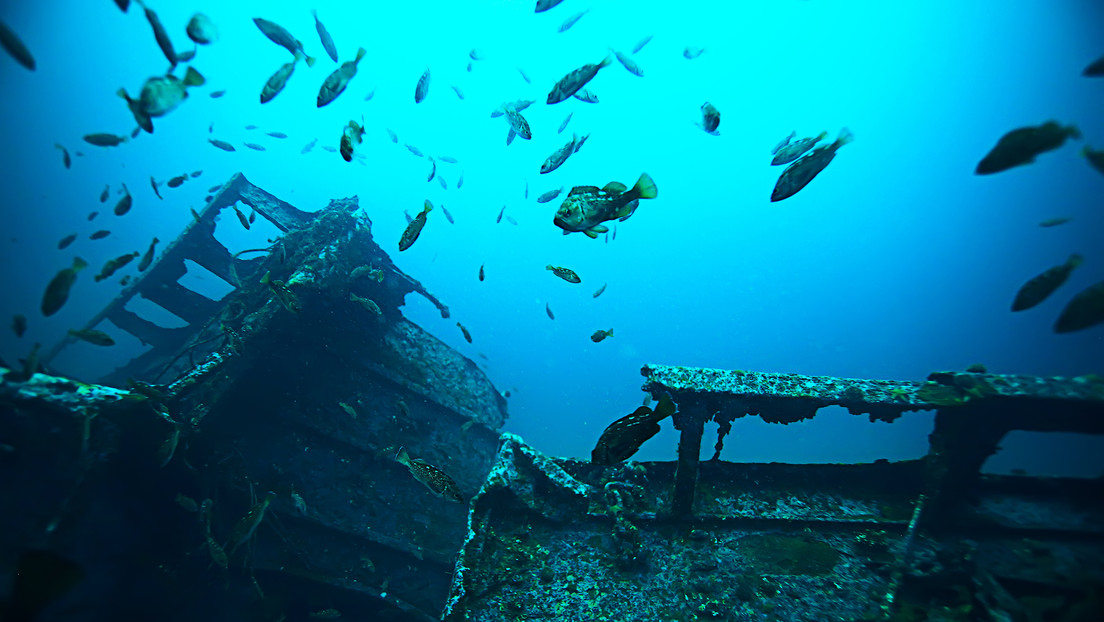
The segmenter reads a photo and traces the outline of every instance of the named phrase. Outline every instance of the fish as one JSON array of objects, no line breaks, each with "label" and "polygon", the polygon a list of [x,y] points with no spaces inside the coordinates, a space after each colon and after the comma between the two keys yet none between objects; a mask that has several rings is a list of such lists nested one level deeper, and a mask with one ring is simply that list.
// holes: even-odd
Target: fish
[{"label": "fish", "polygon": [[643,173],[632,189],[626,189],[624,185],[617,182],[611,182],[601,189],[591,186],[577,186],[570,191],[554,217],[554,224],[564,230],[565,235],[572,232],[582,232],[593,239],[609,229],[599,223],[614,219],[626,220],[635,212],[639,199],[649,199],[657,197],[657,189],[654,182],[647,173]]},{"label": "fish", "polygon": [[71,159],[69,153],[65,147],[57,143],[54,144],[56,148],[62,151],[63,155],[63,164],[67,170],[71,168]]},{"label": "fish", "polygon": [[424,153],[418,148],[408,143],[404,143],[404,146],[413,154],[417,157],[424,157]]},{"label": "fish", "polygon": [[206,191],[209,193],[213,193],[221,189],[223,185],[219,184],[221,185],[216,185],[211,187]]},{"label": "fish", "polygon": [[322,107],[330,103],[340,95],[346,88],[349,81],[356,75],[358,63],[366,55],[366,50],[363,47],[359,48],[353,61],[347,61],[328,76],[320,89],[317,99],[317,107]]},{"label": "fish", "polygon": [[482,283],[485,279],[485,273],[484,266],[485,265],[481,264],[478,274],[478,280]]},{"label": "fish", "polygon": [[561,187],[559,188],[547,191],[538,196],[536,200],[539,203],[546,203],[552,201],[562,193],[565,188]]},{"label": "fish", "polygon": [[257,151],[266,151],[266,148],[262,145],[259,144],[246,142],[247,143],[243,143],[245,147]]},{"label": "fish", "polygon": [[512,102],[505,102],[500,105],[491,112],[490,117],[495,118],[505,115],[508,110],[512,109],[517,112],[522,112],[534,103],[535,103],[535,100],[518,99]]},{"label": "fish", "polygon": [[111,147],[120,145],[128,140],[125,136],[120,136],[104,133],[94,133],[83,136],[83,140],[88,143],[96,146]]},{"label": "fish", "polygon": [[155,256],[155,248],[159,241],[158,237],[153,237],[151,242],[147,250],[143,256],[137,267],[138,272],[144,272],[152,263]]},{"label": "fish", "polygon": [[354,293],[350,292],[350,301],[358,303],[367,310],[377,316],[382,316],[382,312],[377,303],[370,299],[358,296]]},{"label": "fish", "polygon": [[81,565],[53,552],[40,549],[26,549],[19,554],[12,572],[12,584],[8,601],[5,605],[5,619],[11,622],[30,622],[39,618],[43,610],[70,592],[75,587],[85,579],[86,571]]},{"label": "fish", "polygon": [[114,258],[106,262],[99,273],[93,278],[97,283],[111,277],[114,273],[128,264],[140,255],[138,252],[132,252]]},{"label": "fish", "polygon": [[0,47],[2,47],[20,64],[29,70],[34,71],[36,68],[36,61],[26,46],[21,40],[7,25],[0,21]]},{"label": "fish", "polygon": [[1077,127],[1071,125],[1063,127],[1057,121],[1049,121],[1039,126],[1032,126],[1016,129],[1002,136],[995,147],[979,162],[974,173],[980,175],[992,174],[1034,162],[1035,157],[1045,152],[1053,150],[1063,145],[1067,138],[1081,139],[1081,134]]},{"label": "fish", "polygon": [[440,155],[442,156],[438,156],[438,159],[444,162],[451,164],[457,164],[458,160],[454,157],[449,156],[445,155]]},{"label": "fish", "polygon": [[319,18],[316,10],[312,9],[311,12],[315,20],[316,30],[324,49],[334,62],[338,62],[338,54],[332,37]]},{"label": "fish", "polygon": [[176,56],[178,63],[182,63],[191,61],[195,56],[198,50],[198,46],[193,46],[193,50],[181,53],[177,53],[177,56]]},{"label": "fish", "polygon": [[705,50],[705,48],[696,47],[692,46],[688,46],[684,49],[683,54],[684,58],[689,59],[694,59],[700,56]]},{"label": "fish", "polygon": [[442,212],[446,219],[450,224],[454,224],[454,220],[451,214],[446,208],[444,204],[441,204],[440,207]]},{"label": "fish", "polygon": [[385,128],[386,131],[391,141],[396,144],[398,143],[398,138],[396,133],[392,130],[388,128]]},{"label": "fish", "polygon": [[1011,306],[1013,312],[1026,310],[1036,306],[1045,300],[1065,282],[1074,269],[1084,261],[1080,254],[1072,254],[1065,263],[1051,268],[1027,281],[1018,291]]},{"label": "fish", "polygon": [[472,343],[472,338],[470,333],[467,328],[463,326],[460,322],[457,322],[456,325],[461,331],[465,339],[468,343]]},{"label": "fish", "polygon": [[521,138],[527,140],[531,139],[532,135],[528,121],[519,113],[511,108],[506,111],[506,117],[512,131],[516,132]]},{"label": "fish", "polygon": [[302,43],[296,39],[283,27],[273,22],[260,18],[254,18],[253,21],[265,36],[278,45],[285,48],[293,55],[297,52],[302,54],[306,62],[308,67],[313,67],[317,60],[305,53]]},{"label": "fish", "polygon": [[367,276],[368,279],[375,280],[380,283],[383,282],[385,274],[383,270],[372,266],[359,266],[350,273],[350,279],[355,280],[363,276]]},{"label": "fish", "polygon": [[500,211],[496,219],[496,224],[500,223],[503,217],[506,208],[505,204]]},{"label": "fish", "polygon": [[594,464],[610,466],[628,459],[637,452],[644,442],[657,434],[660,430],[659,422],[675,413],[676,408],[670,397],[664,393],[654,410],[647,406],[641,406],[632,413],[615,421],[604,430],[592,452],[591,459]]},{"label": "fish", "polygon": [[527,84],[531,84],[531,80],[523,68],[519,67],[516,68],[518,72],[522,78]]},{"label": "fish", "polygon": [[432,156],[429,156],[428,159],[431,165],[431,169],[426,181],[428,182],[433,180],[436,175],[436,163]]},{"label": "fish", "polygon": [[113,211],[116,216],[122,216],[129,212],[132,206],[133,200],[131,195],[125,184],[123,184],[124,195],[116,204]]},{"label": "fish", "polygon": [[565,130],[573,115],[573,111],[568,114],[560,125],[557,131],[557,134],[561,134]]},{"label": "fish", "polygon": [[464,94],[460,87],[455,85],[450,85],[450,86],[460,100],[464,100],[465,98]]},{"label": "fish", "polygon": [[243,228],[250,231],[252,220],[245,215],[237,206],[235,202],[231,207]]},{"label": "fish", "polygon": [[205,15],[201,13],[196,13],[190,19],[187,25],[186,30],[187,35],[194,43],[202,45],[209,44],[218,40],[218,31],[213,22]]},{"label": "fish", "polygon": [[648,44],[652,39],[654,35],[646,35],[635,44],[632,49],[632,53],[635,54],[639,52]]},{"label": "fish", "polygon": [[190,177],[193,178],[197,178],[202,175],[203,170],[198,170],[190,173]]},{"label": "fish", "polygon": [[335,153],[339,150],[329,145],[322,145],[321,147],[322,149],[331,153]]},{"label": "fish", "polygon": [[183,184],[189,177],[186,173],[182,175],[179,175],[169,179],[165,184],[170,188],[176,188]]},{"label": "fish", "polygon": [[587,64],[569,73],[554,85],[547,98],[546,104],[553,104],[566,100],[574,95],[596,76],[599,70],[612,62],[612,56],[607,56],[600,62],[596,64]]},{"label": "fish", "polygon": [[178,63],[178,59],[170,38],[165,28],[156,13],[145,5],[142,0],[137,0],[138,4],[143,8],[146,17],[151,26],[157,42],[159,46],[166,58],[170,63],[170,69],[175,68]]},{"label": "fish", "polygon": [[827,137],[828,133],[825,131],[815,136],[803,138],[796,141],[788,142],[784,145],[775,153],[771,163],[772,166],[777,165],[789,164],[802,156],[815,147],[816,144]]},{"label": "fish", "polygon": [[1061,225],[1071,221],[1073,218],[1065,217],[1057,217],[1049,219],[1040,222],[1039,225],[1041,227],[1047,228]]},{"label": "fish", "polygon": [[697,125],[704,131],[710,135],[717,136],[720,134],[718,130],[720,119],[720,111],[708,101],[701,106],[702,121]]},{"label": "fish", "polygon": [[549,303],[546,303],[546,314],[549,318],[551,320],[555,320],[555,317],[550,307]]},{"label": "fish", "polygon": [[144,84],[137,99],[131,98],[123,87],[116,92],[125,101],[135,120],[142,129],[149,133],[153,132],[152,118],[161,117],[178,107],[188,96],[188,88],[204,85],[207,80],[193,67],[188,66],[183,79],[177,78],[171,74],[150,78]]},{"label": "fish", "polygon": [[796,131],[792,131],[788,136],[783,139],[772,149],[771,154],[776,155],[779,151],[790,143],[796,136]]},{"label": "fish", "polygon": [[838,138],[833,143],[821,146],[787,166],[776,183],[771,196],[771,202],[779,201],[792,196],[803,188],[833,160],[836,152],[842,146],[853,141],[853,136],[847,128],[843,128]]},{"label": "fish", "polygon": [[259,126],[258,126],[254,124],[247,124],[244,128],[244,129],[249,130],[253,130],[258,129]]},{"label": "fish", "polygon": [[20,313],[13,316],[12,323],[12,329],[17,338],[22,338],[26,331],[28,323],[26,317]]},{"label": "fish", "polygon": [[536,3],[535,12],[537,13],[546,11],[554,7],[564,0],[537,0]]},{"label": "fish", "polygon": [[599,99],[596,94],[588,89],[581,89],[573,95],[574,98],[587,103],[599,103]]},{"label": "fish", "polygon": [[260,103],[263,104],[271,100],[283,90],[287,82],[293,74],[297,64],[304,56],[296,50],[293,61],[284,64],[273,74],[268,79],[262,89],[260,96]]},{"label": "fish", "polygon": [[565,32],[578,22],[584,15],[588,13],[590,9],[586,9],[569,16],[560,26],[558,32],[562,33]]},{"label": "fish", "polygon": [[130,4],[130,0],[114,0],[116,5],[125,13],[127,12]]},{"label": "fish", "polygon": [[68,329],[68,335],[91,344],[103,347],[113,346],[116,342],[108,335],[102,331],[91,329],[82,329],[80,330]]},{"label": "fish", "polygon": [[97,240],[105,238],[109,236],[111,232],[107,230],[99,230],[89,235],[89,240]]},{"label": "fish", "polygon": [[481,50],[477,48],[472,48],[468,54],[470,59],[476,61],[484,60],[486,57],[485,53]]},{"label": "fish", "polygon": [[404,251],[410,247],[418,238],[422,230],[426,223],[427,215],[433,208],[432,202],[426,200],[422,211],[408,224],[399,241],[399,252]]},{"label": "fish", "polygon": [[217,90],[219,91],[214,91],[209,94],[209,97],[213,99],[217,99],[222,97],[226,94],[226,90]]},{"label": "fish", "polygon": [[100,202],[105,203],[109,197],[110,193],[110,184],[104,186],[105,187],[100,196]]},{"label": "fish", "polygon": [[396,461],[408,468],[413,477],[427,487],[431,492],[444,499],[462,503],[464,500],[455,481],[442,470],[419,458],[411,459],[403,446],[396,455]]},{"label": "fish", "polygon": [[90,221],[94,220],[98,215],[100,213],[97,211],[93,211],[92,213],[91,211],[87,217],[87,220]]},{"label": "fish", "polygon": [[[163,201],[163,198],[159,191],[159,184],[151,174],[150,179],[150,185],[158,199]],[[120,213],[116,215],[121,215]]]},{"label": "fish", "polygon": [[463,186],[464,178],[464,173],[462,170],[461,173],[458,179],[456,186],[457,190]]},{"label": "fish", "polygon": [[421,103],[428,94],[430,85],[430,69],[427,67],[421,75],[417,83],[414,96],[415,103]]},{"label": "fish", "polygon": [[370,101],[374,97],[376,89],[373,86],[367,93],[364,97],[363,101],[368,102],[366,101]]},{"label": "fish", "polygon": [[1091,286],[1074,296],[1062,311],[1054,327],[1055,333],[1067,333],[1091,327],[1104,321],[1104,282],[1100,282]]},{"label": "fish", "polygon": [[208,139],[208,142],[217,148],[228,152],[232,152],[236,151],[235,147],[231,144],[227,142],[221,140],[215,139]]},{"label": "fish", "polygon": [[1104,55],[1091,63],[1083,70],[1082,75],[1086,77],[1104,77]]},{"label": "fish", "polygon": [[[577,135],[573,135],[572,139],[567,143],[558,149],[543,162],[540,169],[540,174],[547,174],[557,169],[565,162],[568,157],[577,151],[579,146],[582,144],[579,140]],[[556,197],[552,196],[549,200]]]},{"label": "fish", "polygon": [[1084,146],[1080,152],[1080,155],[1086,158],[1091,167],[1104,175],[1104,150],[1095,150],[1088,146]]},{"label": "fish", "polygon": [[358,418],[358,414],[354,407],[344,402],[338,402],[338,406],[347,414],[354,419]]},{"label": "fish", "polygon": [[576,284],[581,283],[581,278],[572,270],[567,268],[554,266],[550,264],[546,266],[546,270],[552,271],[554,275],[570,283]]},{"label": "fish", "polygon": [[518,225],[518,221],[511,216],[509,215],[505,215],[505,220],[510,224],[515,226]]},{"label": "fish", "polygon": [[628,55],[622,53],[616,50],[610,50],[614,52],[617,59],[630,73],[639,77],[643,77],[644,73],[637,63]]},{"label": "fish", "polygon": [[305,145],[301,150],[301,154],[305,154],[312,150],[317,143],[318,139],[316,138]]},{"label": "fish", "polygon": [[276,493],[269,491],[261,501],[253,505],[247,513],[235,524],[228,542],[230,548],[229,555],[233,555],[234,551],[252,537],[263,520],[266,510],[276,497]]},{"label": "fish", "polygon": [[598,343],[609,337],[613,337],[613,330],[612,328],[608,330],[597,330],[592,334],[590,338],[592,342]]},{"label": "fish", "polygon": [[62,250],[68,247],[77,237],[77,233],[72,233],[62,238],[57,244],[58,250]]},{"label": "fish", "polygon": [[437,180],[442,189],[447,190],[448,188],[447,183],[444,177],[439,175],[438,177],[437,175]]},{"label": "fish", "polygon": [[296,295],[285,282],[271,278],[270,272],[266,272],[260,281],[260,283],[268,285],[270,289],[282,305],[291,312],[297,314],[301,312],[301,303]]},{"label": "fish", "polygon": [[595,298],[599,297],[606,289],[608,284],[607,283],[603,283],[603,285],[596,290],[591,297]]},{"label": "fish", "polygon": [[344,129],[339,145],[339,150],[344,160],[348,162],[352,161],[354,150],[356,146],[362,144],[363,136],[366,130],[353,120],[351,120]]}]

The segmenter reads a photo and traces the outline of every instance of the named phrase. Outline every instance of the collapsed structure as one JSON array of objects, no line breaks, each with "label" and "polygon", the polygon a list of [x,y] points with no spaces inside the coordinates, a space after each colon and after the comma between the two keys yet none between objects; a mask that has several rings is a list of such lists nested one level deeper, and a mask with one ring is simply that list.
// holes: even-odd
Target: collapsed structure
[{"label": "collapsed structure", "polygon": [[[397,268],[377,244],[355,198],[335,201],[316,214],[303,213],[236,175],[149,270],[88,324],[108,321],[149,345],[147,351],[101,380],[106,386],[0,370],[0,458],[11,477],[0,478],[0,501],[21,511],[0,513],[0,529],[14,545],[49,548],[71,556],[94,576],[71,595],[91,620],[142,617],[169,621],[201,618],[435,620],[556,620],[1090,620],[1104,600],[1104,496],[1100,480],[981,475],[981,466],[1010,429],[1104,434],[1104,382],[1094,377],[1064,379],[953,372],[933,374],[927,382],[869,380],[654,366],[644,367],[645,391],[674,399],[680,440],[677,462],[601,465],[544,456],[515,435],[501,435],[506,403],[477,366],[401,316],[406,294],[423,294],[447,317],[448,308]],[[887,422],[917,409],[937,411],[929,454],[920,460],[858,464],[732,464],[719,459],[735,419],[750,415],[781,424],[801,421],[834,404]],[[284,233],[253,260],[232,255],[213,238],[215,217],[241,201]],[[394,458],[399,446],[454,478],[469,505],[435,496]],[[189,259],[234,287],[217,302],[179,285]],[[183,328],[165,329],[126,310],[138,295],[187,321]],[[700,460],[705,423],[720,424],[712,460]]]}]

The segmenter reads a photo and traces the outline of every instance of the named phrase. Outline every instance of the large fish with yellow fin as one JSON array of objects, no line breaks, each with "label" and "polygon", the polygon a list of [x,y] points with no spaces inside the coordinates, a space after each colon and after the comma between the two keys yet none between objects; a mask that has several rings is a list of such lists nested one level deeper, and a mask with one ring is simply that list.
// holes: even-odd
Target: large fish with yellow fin
[{"label": "large fish with yellow fin", "polygon": [[574,232],[581,232],[593,239],[609,229],[600,223],[615,219],[626,220],[636,211],[639,199],[649,199],[656,198],[658,193],[655,183],[647,173],[642,173],[635,185],[630,189],[618,182],[611,182],[602,188],[591,186],[574,186],[559,208],[554,218],[554,224],[564,230],[564,235]]}]

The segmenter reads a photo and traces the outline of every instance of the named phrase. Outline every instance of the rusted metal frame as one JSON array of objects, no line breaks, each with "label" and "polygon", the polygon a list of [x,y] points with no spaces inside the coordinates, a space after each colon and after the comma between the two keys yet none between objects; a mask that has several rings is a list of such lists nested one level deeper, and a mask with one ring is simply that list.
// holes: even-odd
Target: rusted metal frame
[{"label": "rusted metal frame", "polygon": [[702,439],[704,432],[704,425],[713,415],[716,409],[696,395],[679,395],[674,397],[678,410],[673,417],[674,427],[680,431],[675,479],[671,497],[671,515],[678,517],[686,517],[692,514],[695,489],[698,475]]}]

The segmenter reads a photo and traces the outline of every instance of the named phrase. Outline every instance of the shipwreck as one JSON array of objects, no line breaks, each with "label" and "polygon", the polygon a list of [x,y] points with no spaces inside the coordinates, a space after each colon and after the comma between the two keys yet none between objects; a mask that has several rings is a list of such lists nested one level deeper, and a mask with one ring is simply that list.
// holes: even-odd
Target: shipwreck
[{"label": "shipwreck", "polygon": [[[1012,430],[1104,434],[1104,381],[1096,377],[1044,378],[971,372],[940,372],[923,381],[852,379],[649,365],[642,370],[645,392],[674,400],[680,441],[675,461],[607,465],[542,455],[516,436],[502,433],[507,403],[478,366],[402,317],[405,296],[423,295],[447,317],[449,308],[393,263],[372,238],[371,223],[354,198],[336,200],[318,213],[304,213],[235,175],[149,269],[88,323],[90,329],[109,323],[149,345],[146,351],[104,377],[79,381],[32,370],[0,370],[0,492],[3,539],[0,581],[22,548],[49,549],[85,567],[87,578],[43,614],[67,619],[426,620],[728,620],[733,621],[1098,620],[1104,605],[1104,480],[982,474],[982,464]],[[929,451],[922,459],[858,464],[735,464],[719,459],[725,438],[738,418],[755,415],[778,425],[802,421],[828,405],[888,422],[916,411],[936,411]],[[283,232],[270,246],[244,257],[233,255],[212,237],[216,217],[241,202]],[[463,504],[435,495],[394,458],[399,447],[450,474],[465,499]],[[214,301],[179,284],[188,260],[224,279],[232,293]],[[132,298],[141,297],[186,320],[185,327],[166,329],[127,310]],[[719,424],[712,458],[702,459],[705,425]],[[62,342],[45,355],[46,363],[67,346]]]}]

